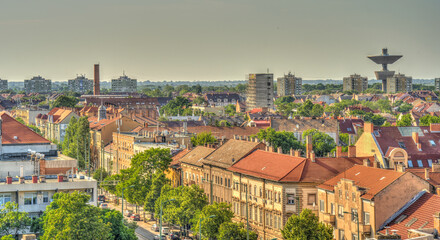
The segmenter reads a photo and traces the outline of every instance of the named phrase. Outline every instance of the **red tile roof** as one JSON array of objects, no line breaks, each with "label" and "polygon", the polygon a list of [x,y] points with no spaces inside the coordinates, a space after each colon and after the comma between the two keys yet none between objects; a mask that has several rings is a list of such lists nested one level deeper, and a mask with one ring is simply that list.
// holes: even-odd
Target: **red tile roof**
[{"label": "red tile roof", "polygon": [[99,130],[103,128],[103,127],[108,125],[114,122],[119,119],[121,118],[119,117],[111,119],[103,119],[99,121],[97,117],[90,117],[88,118],[89,124],[89,126],[91,130]]},{"label": "red tile roof", "polygon": [[9,144],[49,144],[50,141],[42,137],[38,134],[33,131],[26,126],[17,121],[6,113],[0,113],[2,121],[2,145]]},{"label": "red tile roof", "polygon": [[[440,208],[440,196],[433,194],[425,192],[422,196],[413,203],[408,206],[403,212],[395,217],[386,227],[389,227],[388,231],[397,230],[397,234],[401,235],[402,239],[408,239],[408,230],[413,229],[430,229],[434,228],[434,214],[438,213]],[[383,235],[386,231],[385,229],[380,231]]]},{"label": "red tile roof", "polygon": [[184,156],[189,152],[191,151],[187,148],[179,152],[175,155],[172,158],[172,162],[171,160],[170,166],[179,165],[180,163],[180,159]]},{"label": "red tile roof", "polygon": [[365,122],[361,119],[338,119],[339,125],[339,129],[341,133],[356,134],[355,127],[362,127],[364,123]]},{"label": "red tile roof", "polygon": [[[430,183],[435,186],[440,187],[440,172],[433,172],[432,169],[429,169],[429,180],[426,180],[425,177],[425,169],[420,169],[408,169],[408,171],[418,176],[423,179],[424,179]],[[439,210],[440,212],[440,209]]]},{"label": "red tile roof", "polygon": [[198,146],[183,156],[180,160],[181,163],[185,163],[197,166],[202,166],[203,159],[213,152],[215,149],[202,146]]},{"label": "red tile roof", "polygon": [[61,122],[73,112],[70,110],[59,108],[54,108],[46,115],[51,116],[53,116],[53,123],[59,123]]},{"label": "red tile roof", "polygon": [[359,158],[316,158],[315,162],[313,162],[309,159],[260,150],[256,150],[228,168],[229,170],[256,177],[268,179],[281,182],[300,182],[321,183],[333,177],[339,173],[357,164],[362,164],[363,159]]},{"label": "red tile roof", "polygon": [[341,179],[348,179],[354,181],[356,186],[361,187],[366,189],[365,193],[360,197],[371,200],[376,195],[396,180],[405,174],[411,174],[409,173],[404,173],[391,170],[387,170],[378,168],[368,167],[361,165],[357,165],[342,173],[318,186],[318,188],[325,189],[325,190],[334,191],[334,188],[338,183]]}]

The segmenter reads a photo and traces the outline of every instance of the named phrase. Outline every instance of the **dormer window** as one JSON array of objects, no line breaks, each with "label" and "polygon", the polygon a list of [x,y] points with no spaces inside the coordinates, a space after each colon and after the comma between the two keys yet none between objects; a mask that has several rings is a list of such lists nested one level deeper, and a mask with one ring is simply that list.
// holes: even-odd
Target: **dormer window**
[{"label": "dormer window", "polygon": [[374,130],[374,135],[377,137],[381,136],[380,135],[378,131],[376,130]]},{"label": "dormer window", "polygon": [[398,142],[400,148],[405,149],[406,149],[405,143],[403,142]]},{"label": "dormer window", "polygon": [[431,145],[432,146],[436,146],[436,144],[434,140],[429,140],[429,142]]}]

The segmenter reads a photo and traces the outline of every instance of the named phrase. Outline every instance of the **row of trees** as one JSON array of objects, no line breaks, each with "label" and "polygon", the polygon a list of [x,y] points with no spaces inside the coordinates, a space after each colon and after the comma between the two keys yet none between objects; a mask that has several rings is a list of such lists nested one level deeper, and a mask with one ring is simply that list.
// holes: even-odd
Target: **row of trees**
[{"label": "row of trees", "polygon": [[64,140],[62,143],[62,150],[63,154],[78,160],[78,164],[80,168],[84,168],[86,165],[87,159],[90,159],[90,131],[89,122],[87,116],[83,116],[78,119],[74,117],[72,117],[66,129]]},{"label": "row of trees", "polygon": [[126,240],[133,240],[137,239],[134,230],[137,224],[129,223],[123,218],[121,213],[115,210],[103,209],[88,204],[90,196],[84,193],[76,192],[71,193],[56,193],[52,201],[40,218],[32,220],[26,212],[19,212],[17,203],[11,202],[7,202],[0,211],[0,235],[2,240],[8,240],[15,239],[21,233],[30,229],[31,231],[39,234],[41,240],[76,239],[91,239]]}]

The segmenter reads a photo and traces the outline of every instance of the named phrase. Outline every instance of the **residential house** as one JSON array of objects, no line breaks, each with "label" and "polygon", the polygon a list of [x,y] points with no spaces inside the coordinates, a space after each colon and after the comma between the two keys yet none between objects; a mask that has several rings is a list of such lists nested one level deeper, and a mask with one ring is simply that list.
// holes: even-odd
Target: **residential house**
[{"label": "residential house", "polygon": [[15,109],[15,114],[14,112],[15,118],[20,118],[24,121],[26,125],[36,125],[36,117],[41,114],[47,114],[49,111],[45,109],[40,109],[36,107],[28,107],[24,108],[19,108]]},{"label": "residential house", "polygon": [[70,109],[58,108],[54,108],[47,113],[47,118],[43,115],[37,115],[36,120],[36,125],[40,130],[43,135],[47,138],[53,141],[56,141],[60,143],[64,141],[65,132],[70,121],[72,117],[79,118],[79,117],[75,112]]},{"label": "residential house", "polygon": [[348,134],[349,136],[349,142],[345,144],[351,145],[355,143],[357,138],[362,131],[361,129],[363,129],[364,122],[362,119],[350,118],[345,118],[341,119],[338,119],[340,133]]},{"label": "residential house", "polygon": [[[384,223],[409,201],[421,191],[431,187],[429,183],[415,175],[408,172],[401,172],[360,165],[356,165],[351,168],[326,181],[317,187],[318,191],[319,220],[331,225],[334,230],[334,236],[336,240],[349,239],[366,239],[376,237],[376,232],[380,230]],[[376,166],[376,162],[373,162],[373,166]]]},{"label": "residential house", "polygon": [[197,146],[189,152],[180,158],[181,169],[182,173],[182,184],[186,186],[190,186],[191,185],[196,184],[203,188],[203,180],[204,175],[203,166],[203,159],[216,150],[210,147],[201,146]]},{"label": "residential house", "polygon": [[180,159],[190,152],[190,148],[185,148],[180,151],[173,156],[169,167],[167,171],[165,171],[166,176],[170,181],[173,188],[183,185],[183,181],[182,183],[183,177],[182,172],[181,163]]},{"label": "residential house", "polygon": [[231,104],[235,105],[240,101],[240,97],[238,93],[234,93],[230,92],[222,93],[213,92],[211,93],[206,93],[204,97],[210,106],[219,106],[224,107]]}]

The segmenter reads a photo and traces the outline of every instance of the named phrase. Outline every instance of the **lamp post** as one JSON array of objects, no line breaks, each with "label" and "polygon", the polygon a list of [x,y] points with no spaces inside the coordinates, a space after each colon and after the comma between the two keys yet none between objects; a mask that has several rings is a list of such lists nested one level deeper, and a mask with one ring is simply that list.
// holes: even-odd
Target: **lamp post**
[{"label": "lamp post", "polygon": [[123,211],[124,205],[124,190],[128,188],[133,188],[134,186],[135,185],[131,185],[131,186],[123,188],[122,189],[122,202],[121,200],[122,204],[121,203],[122,208],[121,210],[122,212],[123,217],[124,215]]},{"label": "lamp post", "polygon": [[159,240],[162,240],[162,222],[163,208],[163,204],[164,204],[171,201],[176,201],[176,199],[170,199],[164,202],[161,201],[160,208],[160,212],[159,227]]},{"label": "lamp post", "polygon": [[359,217],[357,212],[344,212],[344,213],[352,215],[352,216],[357,223],[357,230],[358,240],[360,240],[360,230],[359,221]]},{"label": "lamp post", "polygon": [[202,177],[202,181],[207,182],[211,183],[210,184],[210,204],[213,204],[213,183],[212,179],[210,180],[209,181],[209,177],[205,179],[206,178]]},{"label": "lamp post", "polygon": [[205,220],[205,219],[212,218],[216,217],[216,215],[211,215],[211,216],[203,218],[202,217],[199,221],[199,240],[201,240],[201,235],[202,237],[201,232],[201,222]]}]

